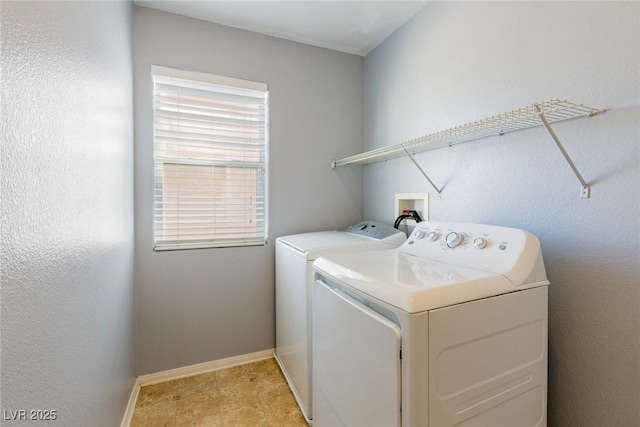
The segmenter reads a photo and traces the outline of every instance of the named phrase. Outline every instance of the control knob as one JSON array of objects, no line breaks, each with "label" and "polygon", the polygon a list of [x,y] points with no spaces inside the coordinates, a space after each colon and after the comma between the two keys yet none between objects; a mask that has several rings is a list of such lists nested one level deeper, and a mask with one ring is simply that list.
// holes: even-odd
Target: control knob
[{"label": "control knob", "polygon": [[439,236],[437,232],[431,231],[427,236],[428,240],[433,242],[437,240]]},{"label": "control knob", "polygon": [[424,238],[425,234],[426,233],[422,230],[417,230],[415,233],[415,237],[416,239],[420,239]]},{"label": "control knob", "polygon": [[474,238],[473,245],[476,249],[481,249],[485,248],[487,244],[487,240],[485,238],[479,237],[475,239]]},{"label": "control knob", "polygon": [[458,246],[462,243],[463,239],[463,237],[460,233],[454,232],[452,232],[447,234],[445,239],[446,243],[449,248],[454,248]]}]

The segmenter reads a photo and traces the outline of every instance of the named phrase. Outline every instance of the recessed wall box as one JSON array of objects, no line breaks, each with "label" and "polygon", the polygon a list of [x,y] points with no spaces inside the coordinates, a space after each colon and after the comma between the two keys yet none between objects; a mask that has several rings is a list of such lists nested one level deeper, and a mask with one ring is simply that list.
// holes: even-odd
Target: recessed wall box
[{"label": "recessed wall box", "polygon": [[[429,197],[429,193],[409,193],[405,194],[395,194],[395,211],[394,218],[396,218],[407,211],[416,210],[424,222],[428,219]],[[407,218],[404,222],[408,225],[414,226],[417,223],[411,218]]]}]

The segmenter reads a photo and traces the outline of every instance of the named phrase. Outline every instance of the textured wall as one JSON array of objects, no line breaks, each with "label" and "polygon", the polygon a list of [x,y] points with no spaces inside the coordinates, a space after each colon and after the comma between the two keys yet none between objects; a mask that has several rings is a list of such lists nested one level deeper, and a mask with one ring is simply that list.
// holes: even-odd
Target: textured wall
[{"label": "textured wall", "polygon": [[550,319],[549,424],[553,426],[604,426],[627,427],[640,425],[640,186],[639,160],[640,48],[640,3],[634,2],[436,2],[428,4],[416,17],[365,58],[365,140],[368,148],[384,146],[557,96],[609,111],[596,116],[557,124],[553,127],[592,189],[591,199],[579,199],[580,185],[546,131],[541,127],[420,154],[415,158],[438,185],[445,185],[440,199],[407,158],[365,166],[365,217],[388,221],[393,214],[394,193],[431,192],[431,219],[489,223],[525,228],[540,237],[550,284]]},{"label": "textured wall", "polygon": [[[4,425],[114,426],[120,423],[134,382],[133,185],[131,4],[123,2],[2,2],[2,231],[1,406]],[[18,410],[55,410],[57,421],[7,421]]]},{"label": "textured wall", "polygon": [[[300,44],[140,7],[134,7],[134,52],[136,168],[136,256],[137,352],[138,374],[144,374],[269,349],[275,347],[274,282],[274,240],[280,235],[343,227],[362,219],[362,171],[358,169],[330,170],[330,160],[359,152],[362,148],[363,114],[362,96],[363,58]],[[263,82],[269,84],[270,120],[269,175],[269,245],[261,247],[233,248],[154,252],[152,232],[153,187],[152,86],[150,68],[152,64],[222,75]]]}]

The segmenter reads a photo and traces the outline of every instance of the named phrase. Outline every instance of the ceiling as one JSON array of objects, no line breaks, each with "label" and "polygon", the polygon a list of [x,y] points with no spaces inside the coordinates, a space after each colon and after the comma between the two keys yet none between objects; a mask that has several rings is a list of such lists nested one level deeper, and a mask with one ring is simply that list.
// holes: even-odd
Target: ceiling
[{"label": "ceiling", "polygon": [[135,0],[135,4],[180,15],[196,18],[289,40],[357,55],[365,56],[424,7],[427,1],[362,1],[358,0],[336,1],[274,1],[268,0],[254,1]]}]

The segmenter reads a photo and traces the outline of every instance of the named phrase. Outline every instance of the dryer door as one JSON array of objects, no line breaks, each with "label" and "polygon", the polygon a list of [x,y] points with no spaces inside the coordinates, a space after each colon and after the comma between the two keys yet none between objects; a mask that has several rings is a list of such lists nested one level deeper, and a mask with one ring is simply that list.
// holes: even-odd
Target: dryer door
[{"label": "dryer door", "polygon": [[363,426],[379,426],[383,427],[400,426],[401,418],[401,365],[400,360],[401,332],[397,325],[337,289],[330,287],[321,281],[316,281],[314,288],[313,329],[313,418],[314,427]]}]

